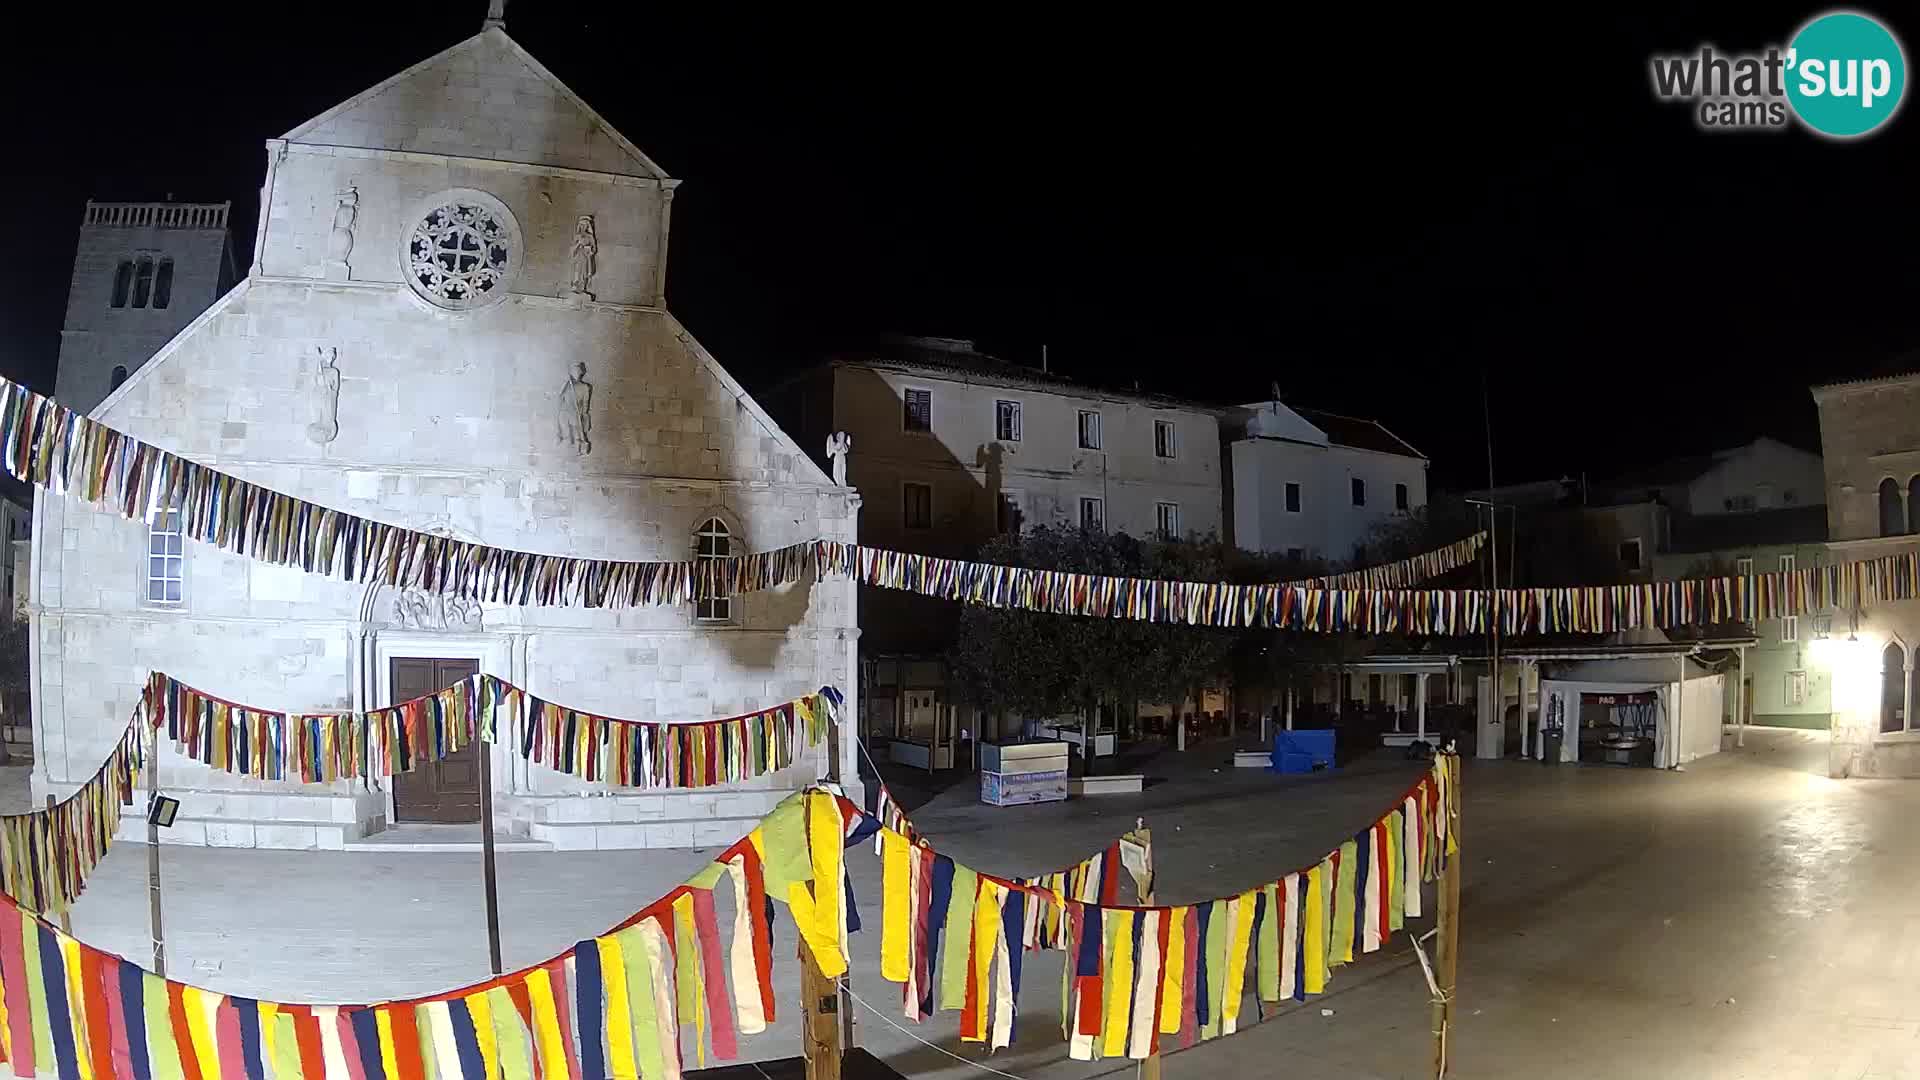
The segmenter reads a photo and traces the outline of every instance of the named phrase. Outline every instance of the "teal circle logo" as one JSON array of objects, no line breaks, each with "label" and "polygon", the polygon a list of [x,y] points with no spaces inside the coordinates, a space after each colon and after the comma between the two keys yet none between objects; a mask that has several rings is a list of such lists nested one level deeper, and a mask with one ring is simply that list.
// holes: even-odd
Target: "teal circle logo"
[{"label": "teal circle logo", "polygon": [[1797,33],[1790,45],[1787,63],[1787,99],[1800,120],[1818,133],[1837,138],[1857,137],[1876,130],[1894,115],[1903,100],[1905,85],[1905,60],[1899,41],[1883,24],[1871,17],[1853,12],[1833,12],[1814,18]]}]

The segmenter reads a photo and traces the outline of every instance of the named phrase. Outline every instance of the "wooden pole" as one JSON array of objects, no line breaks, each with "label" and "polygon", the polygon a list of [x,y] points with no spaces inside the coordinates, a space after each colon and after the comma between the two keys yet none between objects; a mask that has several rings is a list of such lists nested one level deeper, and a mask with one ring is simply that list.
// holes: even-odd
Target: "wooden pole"
[{"label": "wooden pole", "polygon": [[[824,974],[803,934],[796,934],[802,978],[803,1054],[806,1080],[840,1080],[846,1035],[851,1031],[847,1016],[850,1008],[840,983]],[[836,722],[830,717],[828,727],[828,749],[832,756],[828,768],[828,779],[838,784],[841,771],[839,765],[839,735]]]},{"label": "wooden pole", "polygon": [[147,848],[150,930],[153,948],[154,973],[164,978],[166,973],[166,957],[162,910],[161,867],[159,828],[153,817],[153,810],[158,798],[159,733],[157,726],[144,720],[150,733],[147,761],[149,799],[148,804]]},{"label": "wooden pole", "polygon": [[838,1080],[841,1076],[842,1054],[841,996],[838,984],[823,974],[805,938],[801,936],[798,944],[802,976],[803,1050],[806,1080]]},{"label": "wooden pole", "polygon": [[[66,863],[64,838],[58,829],[50,829],[54,842],[55,865],[61,868],[60,873],[64,875]],[[71,936],[70,912],[62,905],[59,915],[59,922],[63,933]],[[56,806],[55,796],[50,793],[45,796],[45,805],[50,817]]]},{"label": "wooden pole", "polygon": [[485,900],[490,963],[492,974],[503,974],[501,942],[498,909],[496,856],[493,825],[492,743],[480,742],[476,747],[480,761],[481,818]]},{"label": "wooden pole", "polygon": [[1458,964],[1462,857],[1465,852],[1459,841],[1461,813],[1461,778],[1464,770],[1456,753],[1448,764],[1450,771],[1445,810],[1449,842],[1456,850],[1447,860],[1438,891],[1437,933],[1435,981],[1438,989],[1434,999],[1432,1020],[1434,1036],[1433,1074],[1437,1080],[1445,1080],[1450,1066],[1450,1042]]}]

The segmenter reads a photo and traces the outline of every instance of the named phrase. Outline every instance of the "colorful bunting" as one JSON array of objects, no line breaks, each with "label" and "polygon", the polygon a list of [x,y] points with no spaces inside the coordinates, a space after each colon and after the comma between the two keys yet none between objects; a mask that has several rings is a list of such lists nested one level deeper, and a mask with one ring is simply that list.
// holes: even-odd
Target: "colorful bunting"
[{"label": "colorful bunting", "polygon": [[28,913],[57,914],[69,907],[82,893],[87,877],[105,855],[119,824],[123,807],[131,804],[144,765],[143,731],[136,714],[118,738],[101,766],[68,797],[48,809],[0,816],[0,888]]},{"label": "colorful bunting", "polygon": [[[978,874],[885,825],[878,826],[883,861],[882,976],[906,985],[908,1018],[918,1020],[927,1015],[925,979],[938,979],[940,1009],[961,1011],[960,1038],[1002,1047],[1017,1018],[1020,952],[1039,948],[1060,949],[1067,957],[1063,972],[1063,1031],[1074,1059],[1145,1058],[1162,1049],[1165,1035],[1182,1045],[1235,1032],[1246,995],[1268,1004],[1324,992],[1329,973],[1359,952],[1374,952],[1410,917],[1419,917],[1421,884],[1435,879],[1454,850],[1446,826],[1447,792],[1459,770],[1458,756],[1442,755],[1376,822],[1313,865],[1233,896],[1176,907],[1120,907],[1106,873],[1118,870],[1119,852],[1111,849],[1076,870],[1030,882]],[[915,887],[916,857],[932,867],[933,888]],[[1052,937],[1030,932],[1035,925],[1057,927]],[[913,929],[924,924],[934,931],[921,938]]]},{"label": "colorful bunting", "polygon": [[[0,896],[0,1057],[15,1076],[86,1080],[248,1080],[271,1076],[278,1080],[574,1080],[610,1076],[667,1080],[680,1075],[689,1038],[694,1062],[737,1060],[735,1032],[756,1033],[772,1018],[770,914],[757,884],[763,874],[756,842],[745,838],[721,853],[712,866],[607,932],[540,964],[430,997],[368,1005],[300,1005],[250,1000],[167,980],[62,933],[7,898]],[[729,989],[713,889],[723,877],[733,882],[733,986]],[[779,845],[806,845],[805,832],[779,829],[776,813],[765,822]],[[835,797],[817,791],[793,795],[786,808],[814,799],[837,818]]]},{"label": "colorful bunting", "polygon": [[429,695],[368,712],[288,713],[228,702],[157,671],[150,676],[143,699],[152,724],[162,727],[182,754],[221,770],[258,779],[315,783],[357,778],[371,784],[412,770],[421,761],[440,761],[474,741],[496,742],[503,722],[522,756],[584,780],[634,788],[705,787],[758,777],[793,765],[805,749],[820,742],[839,695],[831,688],[751,714],[704,722],[664,723],[619,720],[547,702],[493,675],[479,673]]}]

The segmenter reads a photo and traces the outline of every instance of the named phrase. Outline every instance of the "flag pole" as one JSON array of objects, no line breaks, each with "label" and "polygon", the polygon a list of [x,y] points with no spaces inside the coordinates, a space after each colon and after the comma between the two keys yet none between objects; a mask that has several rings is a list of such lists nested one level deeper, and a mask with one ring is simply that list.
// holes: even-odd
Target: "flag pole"
[{"label": "flag pole", "polygon": [[1462,856],[1458,839],[1461,815],[1460,783],[1463,771],[1459,754],[1448,754],[1445,817],[1447,833],[1441,853],[1446,862],[1438,891],[1436,967],[1432,1019],[1434,1038],[1433,1074],[1436,1080],[1445,1080],[1450,1066],[1451,1032],[1458,967]]},{"label": "flag pole", "polygon": [[493,784],[492,755],[494,743],[477,739],[480,762],[480,786],[482,845],[486,915],[491,972],[495,975],[503,974],[501,940],[498,907],[496,856],[493,823]]},{"label": "flag pole", "polygon": [[148,782],[147,845],[150,933],[152,939],[154,972],[164,979],[166,972],[166,958],[162,911],[160,828],[155,812],[158,800],[159,728],[141,713],[139,721],[149,728],[147,764]]}]

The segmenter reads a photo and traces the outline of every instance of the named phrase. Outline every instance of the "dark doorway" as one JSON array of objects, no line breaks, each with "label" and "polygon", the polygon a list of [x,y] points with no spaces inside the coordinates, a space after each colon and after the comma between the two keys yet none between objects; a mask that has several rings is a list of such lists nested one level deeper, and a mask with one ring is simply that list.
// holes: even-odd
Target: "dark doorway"
[{"label": "dark doorway", "polygon": [[[394,813],[396,822],[476,823],[480,821],[479,745],[476,740],[441,762],[421,762],[412,772],[399,774],[394,777]],[[477,673],[476,659],[394,657],[390,659],[390,684],[392,700],[398,703],[430,694]]]}]

